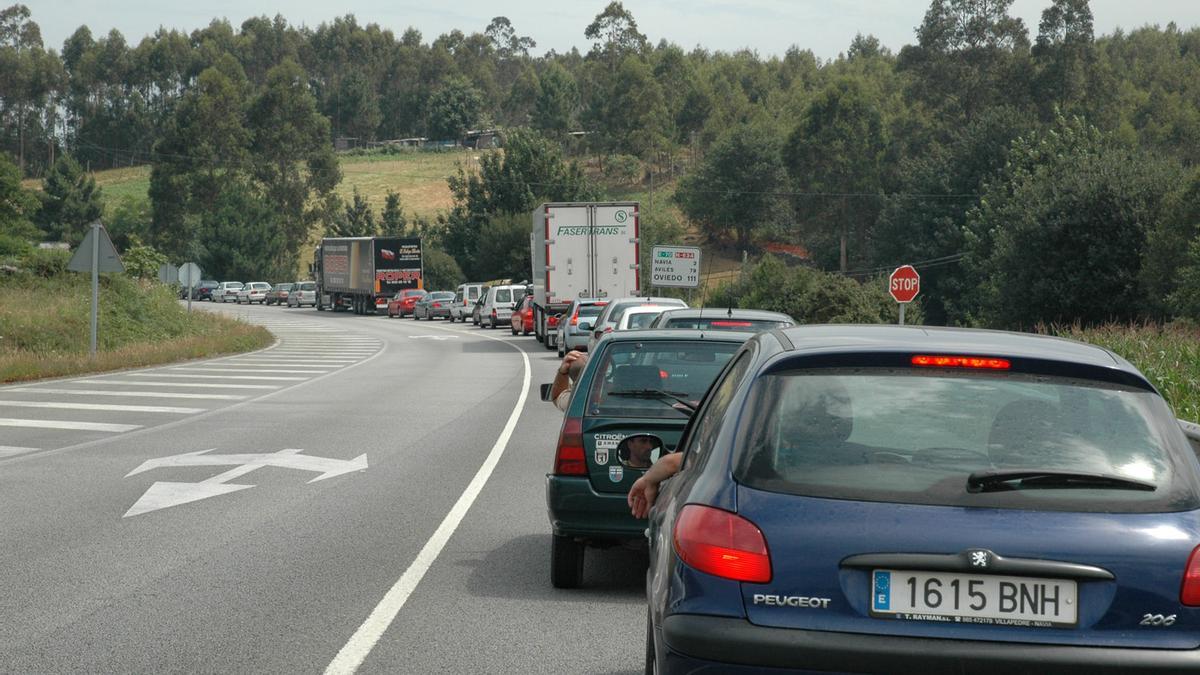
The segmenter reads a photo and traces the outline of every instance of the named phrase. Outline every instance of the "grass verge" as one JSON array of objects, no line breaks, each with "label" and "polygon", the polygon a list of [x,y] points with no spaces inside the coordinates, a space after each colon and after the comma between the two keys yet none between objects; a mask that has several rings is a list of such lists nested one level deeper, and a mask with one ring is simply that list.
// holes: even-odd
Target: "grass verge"
[{"label": "grass verge", "polygon": [[0,279],[0,382],[13,382],[132,368],[254,350],[271,344],[274,338],[266,329],[203,311],[188,314],[169,289],[156,284],[145,284],[121,275],[102,276],[98,325],[98,346],[96,359],[88,357],[90,333],[90,290],[86,275],[69,274],[48,279],[25,275]]},{"label": "grass verge", "polygon": [[1093,328],[1069,327],[1057,327],[1047,332],[1061,336],[1094,344],[1107,348],[1131,362],[1156,386],[1180,419],[1200,423],[1200,328],[1179,325],[1121,325],[1112,324]]}]

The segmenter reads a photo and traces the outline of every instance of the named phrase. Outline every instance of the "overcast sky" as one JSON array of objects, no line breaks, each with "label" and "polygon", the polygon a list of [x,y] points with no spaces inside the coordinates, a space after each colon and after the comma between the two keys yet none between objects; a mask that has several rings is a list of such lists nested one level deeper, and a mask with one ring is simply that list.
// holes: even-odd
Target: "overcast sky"
[{"label": "overcast sky", "polygon": [[[399,34],[411,25],[423,33],[426,43],[455,27],[467,33],[482,31],[495,15],[508,16],[519,34],[536,39],[538,56],[551,48],[562,53],[575,46],[586,52],[588,45],[582,31],[609,0],[506,0],[345,0],[333,3],[323,0],[24,0],[41,28],[46,45],[57,49],[78,26],[86,24],[97,37],[116,27],[131,45],[161,26],[190,31],[208,24],[215,17],[225,17],[236,27],[249,16],[282,14],[292,24],[314,27],[339,15],[353,12],[361,24],[376,23]],[[819,58],[833,58],[845,50],[856,33],[873,34],[894,51],[914,41],[914,32],[930,3],[926,0],[624,0],[642,30],[654,44],[663,38],[689,49],[698,45],[711,50],[729,51],[749,47],[763,56],[780,55],[792,44],[812,50]],[[1091,0],[1097,35],[1153,24],[1164,25],[1172,21],[1185,29],[1200,25],[1200,0]],[[1051,0],[1015,0],[1011,12],[1024,20],[1033,40],[1041,13]]]}]

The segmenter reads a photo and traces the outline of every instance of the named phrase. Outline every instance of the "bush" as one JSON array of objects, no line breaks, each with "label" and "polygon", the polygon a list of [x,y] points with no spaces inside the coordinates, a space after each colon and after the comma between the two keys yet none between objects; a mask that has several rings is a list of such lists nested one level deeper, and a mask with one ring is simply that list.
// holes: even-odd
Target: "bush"
[{"label": "bush", "polygon": [[603,175],[610,180],[627,185],[639,182],[642,176],[643,164],[638,158],[630,155],[612,155],[607,158],[603,165]]},{"label": "bush", "polygon": [[[830,323],[895,323],[898,319],[898,306],[887,293],[882,278],[863,283],[839,274],[823,272],[809,267],[789,267],[777,258],[768,254],[755,264],[748,266],[738,281],[724,285],[717,289],[707,302],[708,306],[723,306],[769,310],[789,314],[801,324]],[[906,324],[921,324],[919,305],[912,303],[906,311]]]},{"label": "bush", "polygon": [[30,249],[21,265],[37,276],[45,278],[50,278],[65,274],[72,255],[71,251],[56,249]]}]

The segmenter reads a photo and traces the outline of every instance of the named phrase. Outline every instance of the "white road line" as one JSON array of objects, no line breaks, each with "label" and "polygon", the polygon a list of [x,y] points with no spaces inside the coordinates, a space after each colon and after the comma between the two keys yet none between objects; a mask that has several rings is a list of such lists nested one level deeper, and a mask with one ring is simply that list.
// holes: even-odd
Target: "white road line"
[{"label": "white road line", "polygon": [[354,673],[373,649],[437,558],[483,489],[501,458],[514,431],[526,401],[531,378],[529,355],[514,344],[491,336],[482,336],[508,344],[521,354],[524,370],[520,396],[505,425],[482,465],[436,530],[419,552],[414,560],[325,669],[326,675],[337,675]]},{"label": "white road line", "polygon": [[34,448],[13,446],[0,446],[0,458],[10,457],[39,450],[38,448]]},{"label": "white road line", "polygon": [[218,372],[241,373],[276,374],[284,373],[305,374],[321,374],[336,368],[314,369],[287,369],[281,368],[265,369],[243,368],[203,367],[196,366],[194,367],[176,367],[168,369],[172,372]]},{"label": "white road line", "polygon": [[220,363],[227,365],[235,363],[239,365],[273,366],[286,365],[329,365],[340,367],[345,364],[354,363],[356,359],[333,359],[311,360],[299,360],[288,357],[267,357],[256,357],[256,360],[225,360]]},{"label": "white road line", "polygon": [[170,373],[129,373],[128,376],[137,377],[158,377],[208,379],[254,380],[297,381],[302,381],[308,378],[298,377],[251,376],[215,375],[205,375]]},{"label": "white road line", "polygon": [[[121,391],[99,390],[79,390],[52,388],[22,388],[18,389],[5,390],[5,392],[24,392],[48,394],[123,397],[158,398],[194,399],[233,400],[243,400],[248,397],[243,395],[223,394],[183,393],[148,391]],[[129,383],[133,384],[153,384],[151,383]],[[275,387],[268,387],[275,390]]]},{"label": "white road line", "polygon": [[125,386],[162,387],[214,388],[225,389],[279,389],[280,385],[229,384],[193,383],[157,382],[125,380],[76,380],[69,383],[76,384],[105,385]]},{"label": "white road line", "polygon": [[205,412],[205,408],[127,405],[111,404],[97,404],[62,402],[0,400],[0,407],[17,407],[106,411],[127,412],[164,413],[191,414]]},{"label": "white road line", "polygon": [[82,422],[61,420],[43,420],[8,418],[0,418],[0,426],[76,430],[99,431],[119,433],[139,429],[141,425]]}]

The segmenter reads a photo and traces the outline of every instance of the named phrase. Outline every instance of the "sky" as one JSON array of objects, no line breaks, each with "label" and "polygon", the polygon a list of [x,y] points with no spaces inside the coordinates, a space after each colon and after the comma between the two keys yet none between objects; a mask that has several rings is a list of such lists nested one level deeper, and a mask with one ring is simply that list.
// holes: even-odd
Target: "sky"
[{"label": "sky", "polygon": [[[505,0],[345,0],[335,3],[322,0],[19,0],[29,7],[48,47],[57,49],[78,26],[86,24],[97,37],[116,27],[132,45],[161,26],[189,31],[205,26],[214,18],[227,18],[235,27],[251,16],[282,14],[292,24],[314,27],[339,15],[353,13],[361,24],[376,23],[399,34],[411,26],[422,32],[426,43],[455,28],[467,33],[481,32],[495,15],[508,16],[518,33],[537,41],[536,56],[552,49],[561,53],[576,47],[585,52],[590,47],[582,32],[609,0]],[[924,0],[624,0],[624,4],[653,44],[664,38],[688,50],[699,45],[712,51],[756,50],[763,57],[782,55],[792,44],[813,51],[819,58],[830,59],[845,51],[856,33],[872,34],[894,52],[915,41],[914,33],[930,3]],[[1127,31],[1147,24],[1164,26],[1173,20],[1182,30],[1200,25],[1200,0],[1091,0],[1096,36],[1121,28]],[[1010,13],[1024,20],[1032,41],[1036,36],[1041,13],[1051,0],[1014,0]]]}]

